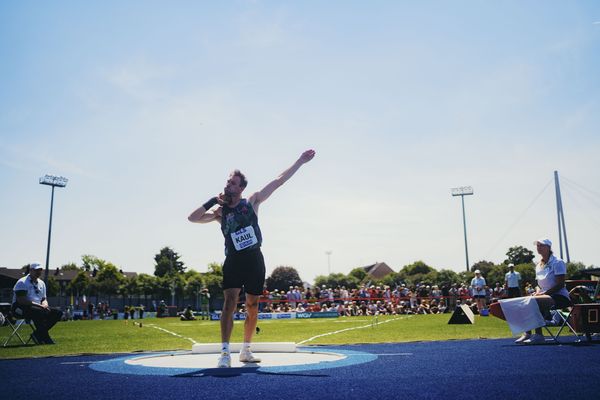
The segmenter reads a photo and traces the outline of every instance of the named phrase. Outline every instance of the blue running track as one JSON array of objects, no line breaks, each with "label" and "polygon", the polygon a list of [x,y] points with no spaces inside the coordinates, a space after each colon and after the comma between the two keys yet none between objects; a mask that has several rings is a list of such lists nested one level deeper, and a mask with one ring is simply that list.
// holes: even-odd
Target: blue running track
[{"label": "blue running track", "polygon": [[479,340],[340,346],[321,348],[360,356],[361,363],[340,365],[336,368],[295,370],[262,370],[258,368],[207,369],[196,371],[172,371],[168,374],[142,374],[118,367],[123,357],[141,355],[80,356],[9,360],[0,360],[0,375],[2,379],[2,399],[10,400],[109,399],[274,399],[297,400],[372,399],[475,399],[479,400],[508,399],[600,399],[600,343],[554,345],[520,346],[507,339],[493,340]]}]

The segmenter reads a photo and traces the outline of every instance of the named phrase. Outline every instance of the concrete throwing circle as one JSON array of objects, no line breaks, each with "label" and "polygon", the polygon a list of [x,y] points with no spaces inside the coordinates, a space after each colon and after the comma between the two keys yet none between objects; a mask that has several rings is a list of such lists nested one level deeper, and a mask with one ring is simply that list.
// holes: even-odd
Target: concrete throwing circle
[{"label": "concrete throwing circle", "polygon": [[377,356],[370,353],[346,350],[321,348],[317,349],[303,349],[293,353],[255,353],[262,361],[257,364],[243,363],[239,362],[237,353],[232,353],[232,368],[216,368],[218,354],[195,354],[188,352],[157,353],[142,355],[133,355],[91,363],[89,367],[97,371],[112,373],[138,375],[157,375],[168,376],[205,374],[209,372],[213,374],[236,374],[258,372],[280,373],[335,368],[365,363],[375,360]]}]

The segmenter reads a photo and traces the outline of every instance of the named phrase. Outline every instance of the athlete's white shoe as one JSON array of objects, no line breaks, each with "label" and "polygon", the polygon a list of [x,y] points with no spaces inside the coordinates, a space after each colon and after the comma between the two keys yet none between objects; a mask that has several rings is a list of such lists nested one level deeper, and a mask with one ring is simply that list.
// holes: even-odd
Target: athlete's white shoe
[{"label": "athlete's white shoe", "polygon": [[231,357],[229,353],[223,352],[222,352],[218,360],[217,368],[230,368],[231,366]]},{"label": "athlete's white shoe", "polygon": [[515,340],[515,343],[519,343],[518,344],[522,343],[526,340],[530,339],[531,335],[532,334],[526,333],[525,332],[522,336]]},{"label": "athlete's white shoe", "polygon": [[251,351],[248,349],[246,350],[241,350],[239,358],[240,362],[245,363],[260,363],[261,359],[254,356]]}]

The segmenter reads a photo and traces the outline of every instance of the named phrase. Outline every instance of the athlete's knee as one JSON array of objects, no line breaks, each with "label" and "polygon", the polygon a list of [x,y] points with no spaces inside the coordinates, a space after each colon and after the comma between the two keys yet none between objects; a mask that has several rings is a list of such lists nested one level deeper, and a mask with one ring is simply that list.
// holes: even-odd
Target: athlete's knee
[{"label": "athlete's knee", "polygon": [[257,311],[258,309],[258,299],[246,299],[245,305],[247,310]]},{"label": "athlete's knee", "polygon": [[225,299],[223,306],[222,312],[225,313],[232,313],[235,311],[236,307],[236,302],[231,300]]}]

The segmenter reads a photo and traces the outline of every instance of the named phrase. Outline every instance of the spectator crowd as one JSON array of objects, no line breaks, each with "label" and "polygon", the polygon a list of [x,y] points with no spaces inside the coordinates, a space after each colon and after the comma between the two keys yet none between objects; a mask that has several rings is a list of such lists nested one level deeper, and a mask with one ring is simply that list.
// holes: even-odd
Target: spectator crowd
[{"label": "spectator crowd", "polygon": [[[402,284],[394,288],[387,286],[363,285],[355,289],[348,289],[342,285],[334,288],[325,286],[304,289],[297,286],[290,286],[287,291],[282,290],[264,291],[261,297],[259,306],[260,312],[337,312],[339,316],[362,316],[416,314],[440,314],[454,311],[457,305],[465,304],[472,308],[474,313],[478,313],[473,296],[474,288],[465,283],[439,286],[418,283],[410,286]],[[485,286],[485,303],[489,304],[500,299],[507,297],[506,287],[500,283],[496,283],[494,287]],[[525,294],[531,285],[525,284]]]}]

